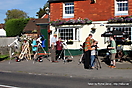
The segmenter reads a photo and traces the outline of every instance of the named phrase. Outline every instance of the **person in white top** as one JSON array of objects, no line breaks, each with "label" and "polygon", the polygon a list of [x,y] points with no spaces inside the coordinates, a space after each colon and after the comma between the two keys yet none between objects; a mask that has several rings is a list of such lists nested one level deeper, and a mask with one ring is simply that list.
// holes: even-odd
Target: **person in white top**
[{"label": "person in white top", "polygon": [[51,53],[51,62],[59,62],[57,61],[56,60],[56,43],[57,39],[55,38],[57,38],[57,34],[54,34],[54,35],[51,40],[51,51],[50,49]]}]

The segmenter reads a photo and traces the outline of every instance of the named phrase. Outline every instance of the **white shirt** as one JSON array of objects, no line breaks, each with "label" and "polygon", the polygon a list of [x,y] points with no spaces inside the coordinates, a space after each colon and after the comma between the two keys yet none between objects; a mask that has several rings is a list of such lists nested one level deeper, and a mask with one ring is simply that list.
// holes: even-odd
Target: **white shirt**
[{"label": "white shirt", "polygon": [[[95,49],[91,51],[91,55],[96,55],[96,50]],[[95,46],[92,46],[92,48],[95,48]]]},{"label": "white shirt", "polygon": [[51,46],[52,44],[56,45],[57,38],[53,37],[51,39]]}]

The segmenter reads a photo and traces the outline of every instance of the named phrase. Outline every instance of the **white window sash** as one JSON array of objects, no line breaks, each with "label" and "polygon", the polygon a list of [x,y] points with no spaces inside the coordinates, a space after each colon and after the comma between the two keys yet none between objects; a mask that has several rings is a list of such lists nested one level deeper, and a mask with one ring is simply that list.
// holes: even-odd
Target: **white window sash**
[{"label": "white window sash", "polygon": [[122,28],[120,29],[125,28],[129,28],[127,29],[131,28],[131,30],[126,30],[123,31],[128,33],[130,31],[131,33],[130,37],[131,35],[131,39],[129,40],[132,40],[132,27],[116,27],[111,27],[111,31],[113,31],[113,28],[116,28],[114,29],[119,30],[119,28]]},{"label": "white window sash", "polygon": [[81,41],[81,30],[80,32],[81,28],[78,28],[77,31],[77,40],[80,41]]},{"label": "white window sash", "polygon": [[76,38],[75,33],[75,28],[73,28],[73,39],[75,42],[75,36]]},{"label": "white window sash", "polygon": [[65,6],[65,3],[63,3],[63,18],[65,18],[74,17],[74,13],[70,14],[66,14],[65,11],[65,7],[74,6],[74,5]]},{"label": "white window sash", "polygon": [[128,3],[128,1],[125,1],[119,2],[115,0],[115,16],[120,15],[125,15],[123,14],[128,15],[128,11],[118,11],[118,3]]},{"label": "white window sash", "polygon": [[[80,30],[75,28],[58,28],[57,30],[57,34],[61,34],[59,32],[60,29],[72,29],[73,31],[73,41],[79,41],[80,39]],[[77,35],[75,35],[75,31],[77,30]],[[60,37],[62,36],[57,36]],[[76,37],[78,38],[75,38]]]}]

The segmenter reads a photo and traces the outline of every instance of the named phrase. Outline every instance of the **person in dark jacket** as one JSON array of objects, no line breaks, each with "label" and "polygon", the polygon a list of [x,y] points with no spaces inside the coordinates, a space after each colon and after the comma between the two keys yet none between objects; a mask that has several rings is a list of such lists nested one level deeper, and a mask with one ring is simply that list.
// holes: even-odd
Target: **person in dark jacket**
[{"label": "person in dark jacket", "polygon": [[56,43],[56,60],[60,59],[58,60],[63,59],[64,59],[63,44],[62,40],[61,42],[61,37],[59,37],[58,41]]}]

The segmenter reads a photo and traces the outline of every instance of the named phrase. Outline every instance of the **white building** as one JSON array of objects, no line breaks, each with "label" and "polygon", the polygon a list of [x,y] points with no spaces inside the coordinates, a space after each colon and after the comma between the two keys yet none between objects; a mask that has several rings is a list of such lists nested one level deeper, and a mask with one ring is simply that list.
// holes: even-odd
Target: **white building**
[{"label": "white building", "polygon": [[1,29],[0,30],[0,37],[6,36],[6,32],[3,28]]}]

